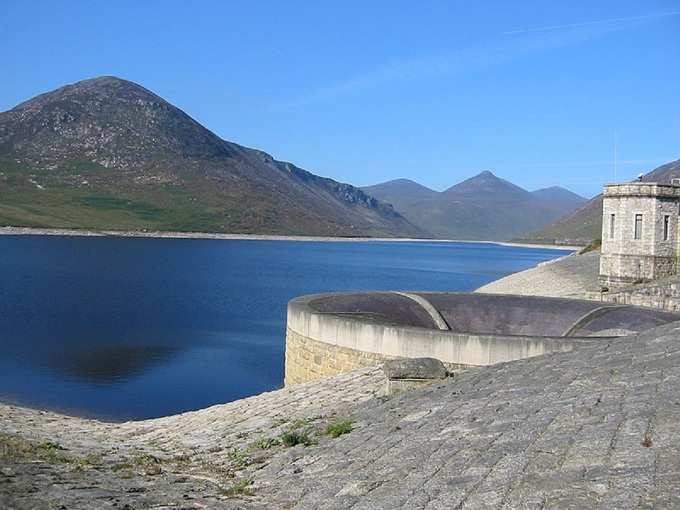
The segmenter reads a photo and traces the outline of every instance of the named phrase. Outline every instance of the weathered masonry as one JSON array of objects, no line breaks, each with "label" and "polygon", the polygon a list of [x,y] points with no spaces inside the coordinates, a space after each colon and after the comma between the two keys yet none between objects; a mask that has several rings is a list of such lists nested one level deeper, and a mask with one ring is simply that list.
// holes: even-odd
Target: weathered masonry
[{"label": "weathered masonry", "polygon": [[603,195],[603,212],[602,245],[600,263],[600,281],[603,286],[609,288],[632,283],[639,283],[677,274],[680,249],[680,241],[678,220],[680,213],[680,186],[672,184],[665,184],[641,182],[605,185]]}]

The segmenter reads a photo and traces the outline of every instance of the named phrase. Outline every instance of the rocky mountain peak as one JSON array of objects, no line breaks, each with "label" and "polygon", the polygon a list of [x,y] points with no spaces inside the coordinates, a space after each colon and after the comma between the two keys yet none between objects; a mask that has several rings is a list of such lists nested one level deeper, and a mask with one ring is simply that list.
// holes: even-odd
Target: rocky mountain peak
[{"label": "rocky mountain peak", "polygon": [[0,114],[0,154],[7,152],[17,153],[23,161],[30,164],[55,165],[65,158],[91,161],[108,168],[138,168],[173,155],[180,157],[206,157],[227,156],[232,151],[225,142],[203,127],[182,111],[138,84],[111,76],[105,76],[86,80],[65,86],[27,101],[8,111]]},{"label": "rocky mountain peak", "polygon": [[447,189],[444,193],[451,194],[468,194],[472,193],[479,194],[502,194],[506,196],[511,196],[513,195],[526,197],[529,193],[525,190],[506,180],[500,178],[490,171],[486,170]]}]

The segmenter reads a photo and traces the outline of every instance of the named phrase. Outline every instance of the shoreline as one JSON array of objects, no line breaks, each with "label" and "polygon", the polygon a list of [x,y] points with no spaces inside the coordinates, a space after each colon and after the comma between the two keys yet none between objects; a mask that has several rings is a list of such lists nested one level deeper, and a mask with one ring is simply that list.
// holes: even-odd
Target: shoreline
[{"label": "shoreline", "polygon": [[594,251],[583,254],[574,253],[539,263],[528,269],[511,274],[488,283],[473,291],[479,293],[506,294],[587,299],[592,299],[599,291],[598,279],[599,271],[599,252]]},{"label": "shoreline", "polygon": [[242,234],[190,232],[156,231],[133,231],[72,229],[0,226],[0,235],[11,235],[97,237],[152,238],[177,239],[235,240],[271,241],[342,242],[424,242],[493,244],[502,246],[573,251],[581,250],[582,246],[562,245],[548,245],[533,243],[517,243],[506,241],[447,239],[399,238],[373,237],[342,237],[320,236],[277,235],[263,234]]}]

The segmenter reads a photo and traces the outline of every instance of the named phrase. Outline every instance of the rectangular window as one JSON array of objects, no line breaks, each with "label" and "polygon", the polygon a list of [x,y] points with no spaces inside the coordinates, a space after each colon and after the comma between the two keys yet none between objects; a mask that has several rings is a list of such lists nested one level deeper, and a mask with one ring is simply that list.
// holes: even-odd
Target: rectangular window
[{"label": "rectangular window", "polygon": [[609,231],[611,240],[612,239],[615,237],[615,214],[611,214],[610,217],[610,223],[609,227],[610,233]]},{"label": "rectangular window", "polygon": [[669,226],[670,218],[669,214],[664,216],[663,233],[663,241],[667,241],[669,237]]},{"label": "rectangular window", "polygon": [[634,239],[641,239],[642,237],[642,223],[643,215],[641,214],[636,214],[635,216],[634,233]]}]

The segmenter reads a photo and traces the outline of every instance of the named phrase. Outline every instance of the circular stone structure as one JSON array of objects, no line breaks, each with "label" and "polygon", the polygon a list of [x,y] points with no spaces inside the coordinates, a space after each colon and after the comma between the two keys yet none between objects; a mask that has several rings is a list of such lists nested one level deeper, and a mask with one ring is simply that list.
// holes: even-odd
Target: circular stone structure
[{"label": "circular stone structure", "polygon": [[487,365],[555,352],[571,351],[580,344],[641,332],[663,324],[680,320],[680,314],[642,307],[573,299],[465,293],[401,292],[364,292],[309,295],[293,299],[288,303],[285,366],[285,385],[292,385],[379,363],[387,359],[429,357],[439,359],[451,369]]}]

